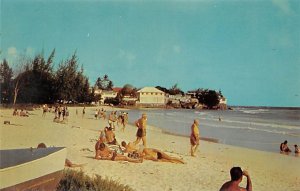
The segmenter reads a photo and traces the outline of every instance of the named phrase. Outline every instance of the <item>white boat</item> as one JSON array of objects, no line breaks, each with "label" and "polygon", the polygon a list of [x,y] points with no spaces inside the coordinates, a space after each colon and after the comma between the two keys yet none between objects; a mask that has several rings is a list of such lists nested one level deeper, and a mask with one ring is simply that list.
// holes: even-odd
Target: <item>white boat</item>
[{"label": "white boat", "polygon": [[34,148],[18,149],[4,150],[0,150],[0,191],[13,190],[56,190],[56,187],[60,180],[62,176],[62,172],[64,168],[67,151],[65,147],[50,147],[46,148],[40,148],[36,149]]}]

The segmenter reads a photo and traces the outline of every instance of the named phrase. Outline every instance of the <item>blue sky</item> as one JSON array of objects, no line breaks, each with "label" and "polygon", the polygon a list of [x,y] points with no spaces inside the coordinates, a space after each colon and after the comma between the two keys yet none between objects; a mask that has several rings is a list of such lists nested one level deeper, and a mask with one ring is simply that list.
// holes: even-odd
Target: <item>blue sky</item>
[{"label": "blue sky", "polygon": [[90,1],[78,0],[74,1],[10,0],[1,0],[1,57],[7,59],[12,66],[16,65],[21,55],[34,56],[43,50],[46,57],[54,47],[56,51],[55,64],[70,57],[76,49],[79,60],[79,65],[83,65],[85,73],[93,85],[97,77],[107,74],[117,87],[128,83],[138,87],[159,85],[169,88],[177,83],[179,87],[185,91],[198,88],[220,89],[227,98],[229,105],[279,106],[300,106],[300,1],[296,0],[216,1],[211,0],[187,1]]}]

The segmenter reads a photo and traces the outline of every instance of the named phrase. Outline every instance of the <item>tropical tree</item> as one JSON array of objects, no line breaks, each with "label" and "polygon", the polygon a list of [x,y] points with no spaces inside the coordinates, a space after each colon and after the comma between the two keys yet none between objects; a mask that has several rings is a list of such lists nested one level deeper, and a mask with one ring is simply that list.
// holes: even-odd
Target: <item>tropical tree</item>
[{"label": "tropical tree", "polygon": [[6,59],[4,59],[2,63],[1,61],[0,68],[0,78],[1,96],[1,103],[9,103],[11,99],[13,86],[12,81],[13,73],[12,68],[10,68]]},{"label": "tropical tree", "polygon": [[213,108],[219,104],[219,93],[214,90],[204,89],[200,89],[196,90],[196,98],[198,99],[199,103],[201,103],[205,105],[210,109],[212,109]]},{"label": "tropical tree", "polygon": [[171,95],[175,95],[179,94],[184,95],[184,92],[179,88],[177,82],[176,84],[172,86],[169,90],[169,94]]},{"label": "tropical tree", "polygon": [[95,85],[98,88],[104,90],[112,90],[113,86],[113,83],[109,78],[107,74],[106,74],[102,77],[104,78],[98,77],[96,82]]}]

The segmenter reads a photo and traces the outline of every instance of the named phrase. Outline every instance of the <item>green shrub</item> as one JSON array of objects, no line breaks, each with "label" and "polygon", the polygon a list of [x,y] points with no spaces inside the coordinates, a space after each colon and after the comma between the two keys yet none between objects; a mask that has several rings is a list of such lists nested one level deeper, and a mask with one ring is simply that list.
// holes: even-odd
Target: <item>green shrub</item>
[{"label": "green shrub", "polygon": [[98,175],[96,175],[92,178],[86,175],[81,171],[68,170],[64,170],[63,177],[59,183],[58,188],[57,186],[57,191],[67,191],[65,190],[72,191],[123,191],[133,191],[133,189],[126,185],[120,184],[120,183],[108,178],[105,178],[105,179]]}]

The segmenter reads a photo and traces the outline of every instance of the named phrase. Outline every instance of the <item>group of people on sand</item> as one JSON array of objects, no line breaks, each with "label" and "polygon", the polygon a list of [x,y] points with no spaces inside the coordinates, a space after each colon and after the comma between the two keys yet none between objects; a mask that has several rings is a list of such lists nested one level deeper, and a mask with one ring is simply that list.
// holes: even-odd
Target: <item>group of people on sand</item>
[{"label": "group of people on sand", "polygon": [[[288,147],[288,142],[286,139],[284,142],[280,144],[280,152],[283,153],[285,153],[287,154],[293,151]],[[295,154],[299,154],[300,152],[297,144],[294,145],[294,150]]]},{"label": "group of people on sand", "polygon": [[19,113],[18,109],[14,109],[13,113],[13,117],[14,116],[29,117],[29,112],[25,109],[21,109]]},{"label": "group of people on sand", "polygon": [[53,120],[55,122],[60,122],[64,121],[63,122],[68,120],[69,112],[68,108],[65,106],[64,106],[58,105],[60,106],[56,106],[54,109],[55,116]]},{"label": "group of people on sand", "polygon": [[122,127],[121,129],[124,133],[125,129],[125,128],[128,122],[128,113],[124,112],[120,112],[118,116],[117,113],[117,111],[111,111],[108,117],[108,123],[110,127],[114,130],[116,129],[116,123],[118,127],[120,124]]},{"label": "group of people on sand", "polygon": [[[142,117],[135,122],[136,128],[137,126],[136,140],[132,142],[127,143],[124,141],[121,142],[121,145],[117,142],[112,126],[104,128],[104,131],[101,131],[100,136],[98,140],[95,145],[95,159],[102,160],[125,161],[139,163],[143,162],[144,159],[147,160],[168,162],[185,164],[183,160],[175,157],[171,157],[162,151],[152,148],[148,148],[146,142],[147,115],[142,113]],[[143,146],[139,147],[140,140],[143,142]],[[118,146],[113,148],[112,145]],[[111,112],[112,115],[115,112]]]},{"label": "group of people on sand", "polygon": [[103,118],[105,121],[106,117],[106,112],[103,108],[101,109],[96,109],[95,114],[94,115],[96,119],[100,118],[99,119]]}]

